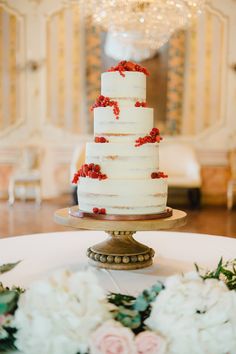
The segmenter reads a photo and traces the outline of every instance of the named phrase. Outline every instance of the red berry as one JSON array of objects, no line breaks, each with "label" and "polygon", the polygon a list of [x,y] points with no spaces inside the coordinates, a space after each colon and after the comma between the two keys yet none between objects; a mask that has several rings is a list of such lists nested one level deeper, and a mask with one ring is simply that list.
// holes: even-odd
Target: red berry
[{"label": "red berry", "polygon": [[99,175],[98,173],[93,171],[91,174],[91,178],[96,179],[100,176]]},{"label": "red berry", "polygon": [[106,209],[105,208],[101,208],[100,210],[100,214],[106,214]]},{"label": "red berry", "polygon": [[95,165],[93,169],[95,172],[100,172],[101,168],[99,165]]},{"label": "red berry", "polygon": [[158,128],[154,128],[150,131],[150,135],[159,135],[159,129]]},{"label": "red berry", "polygon": [[158,178],[158,173],[154,172],[151,174],[151,178],[153,179]]},{"label": "red berry", "polygon": [[100,213],[99,212],[99,209],[96,207],[93,208],[93,213],[96,214]]},{"label": "red berry", "polygon": [[94,163],[90,163],[88,166],[89,170],[93,170],[94,166]]},{"label": "red berry", "polygon": [[73,184],[77,184],[77,183],[79,179],[79,174],[77,173],[75,173],[72,181]]},{"label": "red berry", "polygon": [[87,164],[84,164],[82,167],[82,173],[86,175],[85,176],[88,174],[89,168]]}]

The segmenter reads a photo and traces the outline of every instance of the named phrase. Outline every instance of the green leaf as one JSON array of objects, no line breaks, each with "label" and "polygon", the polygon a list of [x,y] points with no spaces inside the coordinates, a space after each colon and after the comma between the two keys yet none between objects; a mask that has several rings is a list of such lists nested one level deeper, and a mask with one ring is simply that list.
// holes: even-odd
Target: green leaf
[{"label": "green leaf", "polygon": [[10,263],[4,264],[0,266],[0,274],[2,274],[11,270],[18,265],[21,261],[21,260],[14,263]]},{"label": "green leaf", "polygon": [[236,292],[236,259],[234,259],[230,261],[224,263],[222,258],[221,258],[215,270],[211,271],[208,271],[203,274],[201,274],[199,267],[195,265],[196,268],[199,274],[204,280],[209,279],[217,279],[223,281],[230,290],[235,290]]},{"label": "green leaf", "polygon": [[14,328],[8,327],[3,328],[7,331],[8,335],[9,336],[1,340],[0,341],[0,352],[6,352],[11,350],[15,350],[16,348],[14,344],[15,340],[14,334],[16,333],[16,329]]},{"label": "green leaf", "polygon": [[217,268],[215,272],[215,278],[217,278],[218,279],[220,275],[222,268],[223,260],[222,256],[217,266]]},{"label": "green leaf", "polygon": [[6,291],[1,293],[0,294],[0,315],[7,313],[11,313],[16,307],[18,299],[18,293],[14,291]]}]

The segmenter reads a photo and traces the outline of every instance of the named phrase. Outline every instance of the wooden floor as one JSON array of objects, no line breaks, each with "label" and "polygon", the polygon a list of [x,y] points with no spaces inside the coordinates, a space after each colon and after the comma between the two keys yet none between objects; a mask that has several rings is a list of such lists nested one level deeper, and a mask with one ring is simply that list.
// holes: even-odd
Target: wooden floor
[{"label": "wooden floor", "polygon": [[[69,196],[67,196],[48,202],[45,201],[39,209],[32,201],[24,202],[17,201],[13,207],[8,206],[7,201],[0,201],[0,237],[5,237],[18,236],[28,234],[50,232],[72,230],[72,229],[55,224],[53,220],[53,215],[55,210],[72,205],[72,201]],[[205,207],[200,210],[193,211],[182,207],[181,209],[187,211],[188,215],[188,223],[183,227],[178,229],[178,231],[202,233],[225,236],[236,238],[236,211],[235,207],[230,213],[225,208],[213,207]]]}]

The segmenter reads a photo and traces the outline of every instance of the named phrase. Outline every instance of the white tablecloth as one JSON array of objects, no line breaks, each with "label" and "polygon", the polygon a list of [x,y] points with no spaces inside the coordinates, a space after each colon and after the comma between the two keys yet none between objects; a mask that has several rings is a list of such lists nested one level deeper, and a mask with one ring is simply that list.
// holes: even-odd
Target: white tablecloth
[{"label": "white tablecloth", "polygon": [[[135,295],[146,287],[150,286],[158,279],[162,280],[169,275],[194,269],[194,262],[209,269],[215,267],[221,256],[228,260],[236,257],[236,239],[216,236],[187,233],[155,231],[156,232],[139,232],[134,236],[137,240],[146,244],[155,249],[156,253],[154,260],[154,264],[148,268],[131,271],[111,271],[100,269],[95,270],[103,287],[108,291],[113,291],[131,294]],[[5,285],[18,285],[22,287],[27,287],[33,280],[37,279],[58,268],[64,267],[68,267],[74,270],[83,269],[88,266],[86,252],[88,247],[105,239],[106,236],[104,232],[88,231],[74,231],[70,232],[62,232],[30,235],[0,240],[0,264],[22,260],[22,262],[13,270],[0,276],[0,280]]]}]

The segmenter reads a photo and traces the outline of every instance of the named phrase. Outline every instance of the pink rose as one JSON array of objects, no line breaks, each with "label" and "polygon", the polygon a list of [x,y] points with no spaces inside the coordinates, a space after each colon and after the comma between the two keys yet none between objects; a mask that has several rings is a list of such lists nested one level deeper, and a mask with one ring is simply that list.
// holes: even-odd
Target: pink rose
[{"label": "pink rose", "polygon": [[93,354],[137,354],[135,345],[134,340],[134,335],[132,331],[128,328],[124,327],[118,322],[114,320],[108,320],[103,324],[92,334],[90,344],[90,353]]},{"label": "pink rose", "polygon": [[166,342],[163,337],[160,336],[150,331],[145,331],[138,334],[135,339],[136,346],[137,350],[137,354],[164,354],[166,351]]}]

